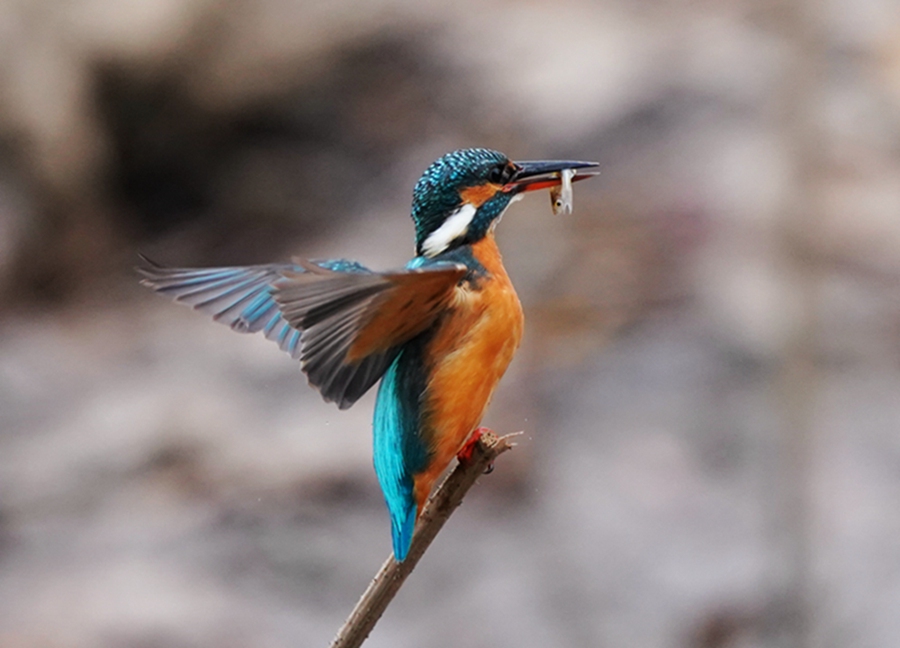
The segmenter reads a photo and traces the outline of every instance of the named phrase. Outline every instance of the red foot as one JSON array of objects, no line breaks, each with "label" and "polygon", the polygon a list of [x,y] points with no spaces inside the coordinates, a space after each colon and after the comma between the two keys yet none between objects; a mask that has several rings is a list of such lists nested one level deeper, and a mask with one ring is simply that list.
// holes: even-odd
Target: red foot
[{"label": "red foot", "polygon": [[[484,432],[492,432],[488,427],[479,427],[474,431],[469,439],[457,455],[457,459],[461,464],[465,464],[471,462],[473,453],[476,445]],[[486,472],[490,472],[493,467],[489,466]]]}]

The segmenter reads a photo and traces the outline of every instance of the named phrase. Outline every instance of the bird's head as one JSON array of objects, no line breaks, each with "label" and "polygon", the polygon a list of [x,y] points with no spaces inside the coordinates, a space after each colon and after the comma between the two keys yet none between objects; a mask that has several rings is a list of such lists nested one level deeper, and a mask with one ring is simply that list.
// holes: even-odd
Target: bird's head
[{"label": "bird's head", "polygon": [[[412,216],[416,227],[416,251],[418,255],[432,257],[455,247],[473,243],[484,237],[496,223],[510,203],[527,191],[552,187],[562,183],[558,173],[565,169],[586,169],[596,167],[597,163],[572,161],[541,161],[513,162],[497,151],[480,148],[472,148],[454,151],[443,156],[430,165],[416,185],[413,192]],[[572,180],[579,180],[595,174],[589,171],[577,174]]]}]

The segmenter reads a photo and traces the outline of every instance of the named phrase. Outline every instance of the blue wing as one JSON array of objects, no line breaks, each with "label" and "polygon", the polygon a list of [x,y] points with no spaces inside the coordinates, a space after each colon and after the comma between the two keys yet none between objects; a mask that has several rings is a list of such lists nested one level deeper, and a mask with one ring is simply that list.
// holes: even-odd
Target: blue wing
[{"label": "blue wing", "polygon": [[336,402],[341,409],[348,408],[378,381],[396,356],[401,345],[432,322],[464,271],[461,265],[447,263],[377,275],[354,261],[340,260],[197,269],[167,268],[145,259],[147,265],[137,269],[144,277],[143,284],[209,315],[239,332],[261,332],[295,359],[300,359],[311,384],[319,390],[325,400]]},{"label": "blue wing", "polygon": [[[299,359],[301,354],[301,331],[290,325],[282,315],[273,297],[273,284],[287,273],[305,273],[304,266],[292,263],[247,266],[189,269],[164,267],[142,256],[147,265],[136,268],[144,277],[142,283],[158,292],[212,316],[215,321],[228,325],[235,331],[247,333],[263,332],[266,338],[277,343],[280,349],[290,354],[292,358]],[[316,261],[320,267],[336,271],[361,274],[371,272],[356,262],[344,260]]]},{"label": "blue wing", "polygon": [[250,333],[262,331],[266,338],[276,342],[281,349],[296,359],[300,356],[300,332],[292,327],[282,316],[272,296],[272,283],[281,278],[284,271],[302,272],[303,268],[293,264],[278,264],[238,267],[228,267],[193,269],[169,268],[156,264],[145,258],[147,265],[137,268],[144,277],[141,283],[213,317],[215,321],[228,325],[235,331]]}]

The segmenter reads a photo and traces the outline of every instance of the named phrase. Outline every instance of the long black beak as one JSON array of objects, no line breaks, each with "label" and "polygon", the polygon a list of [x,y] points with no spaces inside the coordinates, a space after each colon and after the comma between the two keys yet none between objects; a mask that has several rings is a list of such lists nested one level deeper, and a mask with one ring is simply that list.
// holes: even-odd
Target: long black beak
[{"label": "long black beak", "polygon": [[561,184],[560,172],[566,169],[572,169],[576,171],[573,181],[582,180],[599,174],[598,163],[582,161],[543,160],[541,161],[523,161],[514,163],[518,169],[511,179],[504,187],[504,191],[517,193],[553,187]]}]

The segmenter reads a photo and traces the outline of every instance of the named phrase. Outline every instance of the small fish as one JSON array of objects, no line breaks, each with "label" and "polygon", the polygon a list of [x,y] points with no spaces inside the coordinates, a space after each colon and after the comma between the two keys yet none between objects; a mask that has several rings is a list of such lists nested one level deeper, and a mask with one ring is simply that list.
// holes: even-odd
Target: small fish
[{"label": "small fish", "polygon": [[551,205],[554,215],[559,215],[560,213],[571,214],[573,210],[573,200],[572,179],[577,172],[573,169],[564,169],[558,174],[561,179],[561,184],[550,189],[550,193]]}]

